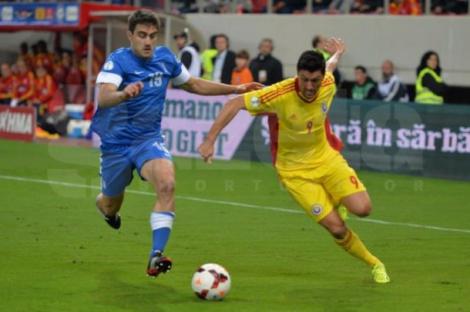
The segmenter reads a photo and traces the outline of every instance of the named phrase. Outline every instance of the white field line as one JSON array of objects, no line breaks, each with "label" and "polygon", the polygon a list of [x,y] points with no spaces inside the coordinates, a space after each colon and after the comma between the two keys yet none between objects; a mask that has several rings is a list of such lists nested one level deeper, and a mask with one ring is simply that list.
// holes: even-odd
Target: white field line
[{"label": "white field line", "polygon": [[[189,196],[184,196],[178,195],[177,199],[223,205],[227,206],[231,206],[273,211],[294,214],[304,214],[304,211],[283,208],[243,203],[229,201],[215,200],[204,198]],[[468,233],[470,234],[470,229],[461,229],[419,224],[387,221],[368,218],[353,218],[352,220],[378,224],[387,225],[416,228],[447,232]],[[92,189],[101,190],[100,186],[83,184],[72,183],[60,181],[40,179],[5,175],[0,175],[0,180],[6,180],[22,182],[56,185],[65,187],[74,188]],[[155,196],[155,193],[150,192],[131,190],[126,190],[126,193],[149,196]]]}]

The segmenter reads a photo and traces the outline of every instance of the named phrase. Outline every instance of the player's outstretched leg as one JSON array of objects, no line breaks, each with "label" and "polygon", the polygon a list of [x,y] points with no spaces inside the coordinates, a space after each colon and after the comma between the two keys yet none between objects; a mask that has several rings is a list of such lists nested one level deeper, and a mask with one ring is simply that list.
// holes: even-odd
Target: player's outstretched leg
[{"label": "player's outstretched leg", "polygon": [[332,210],[327,216],[320,221],[320,224],[326,228],[335,239],[337,244],[350,254],[358,258],[371,267],[374,281],[378,283],[388,283],[390,280],[383,264],[378,258],[371,254],[357,235],[352,230],[348,229],[336,210]]},{"label": "player's outstretched leg", "polygon": [[113,197],[108,197],[101,193],[96,197],[96,205],[97,209],[102,215],[107,224],[114,229],[119,229],[121,225],[121,218],[118,212],[122,204],[124,196],[123,194]]},{"label": "player's outstretched leg", "polygon": [[[350,212],[360,217],[367,217],[371,213],[372,207],[371,201],[367,191],[363,191],[348,196],[342,199],[342,203]],[[372,273],[374,280],[378,283],[387,283],[391,281],[388,275],[384,265],[381,261],[376,258],[379,263],[372,263]],[[353,235],[357,235],[352,232]],[[365,247],[364,245],[364,249],[367,250]]]},{"label": "player's outstretched leg", "polygon": [[157,196],[157,201],[151,214],[150,219],[150,223],[152,231],[152,247],[147,267],[147,274],[153,277],[157,277],[160,273],[164,273],[170,270],[172,266],[172,262],[170,258],[162,256],[170,236],[175,215],[174,198],[174,167],[172,162],[167,159],[154,159],[145,163],[141,172],[142,176],[153,185]]}]

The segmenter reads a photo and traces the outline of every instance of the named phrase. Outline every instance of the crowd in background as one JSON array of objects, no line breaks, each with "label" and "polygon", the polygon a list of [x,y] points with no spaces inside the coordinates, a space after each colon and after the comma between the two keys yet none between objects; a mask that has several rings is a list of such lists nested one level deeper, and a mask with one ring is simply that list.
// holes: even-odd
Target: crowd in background
[{"label": "crowd in background", "polygon": [[[388,12],[385,11],[385,0],[312,0],[312,12],[320,14],[381,14],[404,15],[421,15],[425,13],[426,0],[389,0],[389,5]],[[196,13],[201,11],[207,13],[267,13],[268,0],[171,0],[171,13],[176,14]],[[430,0],[430,13],[435,15],[450,14],[469,14],[469,0]],[[278,14],[301,14],[306,13],[307,0],[273,0],[272,12]],[[93,2],[106,2],[119,5],[137,5],[161,10],[165,10],[165,0],[96,0]],[[2,0],[5,2],[17,2],[13,0]],[[30,2],[32,1],[23,0],[19,2]],[[201,10],[198,5],[202,6]]]},{"label": "crowd in background", "polygon": [[[65,134],[68,117],[65,111],[65,104],[86,104],[86,81],[88,74],[87,57],[88,49],[86,34],[74,33],[72,49],[63,49],[59,45],[54,48],[54,52],[49,51],[47,43],[42,40],[30,45],[25,42],[20,44],[17,60],[12,63],[1,62],[0,89],[0,105],[36,107],[38,128],[36,130],[36,136],[47,138],[58,138],[58,134]],[[94,45],[91,65],[92,73],[96,75],[104,61],[105,55],[98,47]],[[86,107],[85,117],[90,118],[93,112],[93,105],[89,102]],[[57,124],[63,124],[59,128]]]},{"label": "crowd in background", "polygon": [[[49,52],[46,42],[41,40],[29,47],[27,43],[21,43],[17,60],[14,64],[2,63],[0,81],[0,105],[21,106],[33,106],[37,108],[38,124],[43,129],[51,128],[51,132],[61,132],[48,126],[47,117],[57,113],[63,113],[64,103],[73,103],[86,104],[85,84],[87,77],[87,43],[81,36],[75,36],[73,51],[56,48],[54,52]],[[186,31],[174,35],[178,57],[193,76],[224,83],[236,85],[256,81],[268,86],[284,79],[283,66],[281,61],[273,55],[274,43],[270,38],[263,38],[258,45],[258,54],[251,59],[246,49],[235,51],[231,50],[229,37],[224,34],[212,35],[208,49],[200,51],[198,43],[190,42]],[[366,67],[359,65],[354,68],[355,80],[347,96],[355,100],[376,100],[400,102],[408,102],[410,98],[407,89],[395,72],[393,61],[385,60],[382,65],[382,78],[377,83],[369,76]],[[446,86],[441,77],[441,70],[439,58],[435,52],[430,51],[424,54],[417,70],[415,103],[440,104],[444,103]],[[326,62],[331,55],[327,47],[327,37],[315,36],[312,41],[312,49],[322,54]],[[104,54],[97,47],[93,47],[93,60],[92,71],[95,76],[104,60]],[[336,70],[333,75],[340,90],[342,81],[340,71]],[[88,102],[88,119],[92,115],[93,105]]]},{"label": "crowd in background", "polygon": [[[1,65],[0,90],[0,104],[7,104],[13,106],[36,106],[40,114],[44,112],[53,112],[63,107],[65,103],[85,103],[86,98],[85,87],[87,72],[87,44],[86,39],[81,33],[74,34],[73,50],[63,49],[57,46],[53,52],[49,51],[47,43],[42,39],[30,46],[25,42],[20,44],[17,60],[12,64],[4,62]],[[93,61],[92,70],[96,73],[104,60],[104,53],[94,46],[93,51]]]},{"label": "crowd in background", "polygon": [[[258,47],[258,53],[252,60],[246,50],[235,52],[230,49],[229,38],[224,34],[218,34],[211,37],[209,49],[199,54],[199,45],[189,42],[187,33],[183,32],[174,36],[179,50],[178,55],[184,65],[188,68],[192,75],[215,81],[231,84],[240,84],[254,81],[269,85],[276,83],[285,78],[283,74],[283,66],[280,60],[273,56],[274,42],[268,38],[262,39]],[[377,83],[369,76],[366,68],[360,64],[354,68],[354,82],[348,97],[356,100],[376,100],[400,102],[408,102],[411,98],[406,87],[396,73],[393,61],[385,59],[382,65],[382,78]],[[443,104],[446,90],[446,85],[442,80],[440,62],[437,53],[430,51],[424,54],[417,69],[417,77],[415,87],[415,102],[429,104]],[[320,36],[315,36],[312,41],[312,48],[323,55],[324,59],[328,60],[331,55],[327,47],[327,38]],[[334,74],[336,82],[340,86],[342,81],[340,71],[336,70]]]},{"label": "crowd in background", "polygon": [[[313,13],[328,14],[382,14],[386,13],[394,15],[420,15],[424,13],[425,0],[390,0],[388,12],[385,12],[384,0],[313,0],[313,5],[312,9]],[[204,2],[203,11],[207,13],[229,13],[234,11],[233,5],[237,13],[266,13],[267,9],[267,0],[238,0],[234,1],[226,0],[209,0]],[[448,1],[440,0],[431,0],[431,13],[439,15],[442,14],[468,14],[468,0],[452,0]],[[282,14],[301,14],[306,12],[307,0],[273,0],[273,13]],[[180,0],[178,1],[173,1],[173,12],[181,14],[199,12],[198,4],[196,0]]]}]

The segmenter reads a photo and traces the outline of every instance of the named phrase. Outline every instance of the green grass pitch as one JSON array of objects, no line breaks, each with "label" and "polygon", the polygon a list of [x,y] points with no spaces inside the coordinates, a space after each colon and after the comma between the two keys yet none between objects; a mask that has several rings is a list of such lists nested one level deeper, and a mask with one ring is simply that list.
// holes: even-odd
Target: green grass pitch
[{"label": "green grass pitch", "polygon": [[[280,186],[271,165],[238,161],[217,162],[210,167],[195,159],[175,159],[177,170],[177,219],[166,253],[174,259],[173,271],[154,280],[144,275],[150,244],[149,214],[154,202],[150,187],[136,177],[129,188],[122,211],[123,225],[120,231],[111,230],[96,212],[94,201],[99,183],[98,171],[99,153],[93,149],[0,141],[0,311],[344,311],[470,311],[470,224],[469,183],[365,172],[359,172],[373,199],[374,210],[368,223],[353,217],[347,222],[360,236],[369,248],[385,262],[393,282],[387,285],[376,285],[372,281],[369,269],[336,246],[331,238],[322,228],[306,217]],[[232,278],[232,291],[223,302],[204,302],[195,297],[190,288],[190,278],[199,265],[208,262],[220,263],[228,269]]]}]

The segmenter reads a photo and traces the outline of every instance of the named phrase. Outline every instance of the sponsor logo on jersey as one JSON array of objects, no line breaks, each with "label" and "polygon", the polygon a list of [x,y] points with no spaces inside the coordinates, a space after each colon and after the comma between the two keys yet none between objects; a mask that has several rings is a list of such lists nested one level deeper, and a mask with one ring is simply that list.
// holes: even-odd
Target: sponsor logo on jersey
[{"label": "sponsor logo on jersey", "polygon": [[322,111],[325,115],[328,111],[328,107],[326,102],[322,102]]}]

